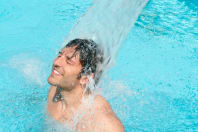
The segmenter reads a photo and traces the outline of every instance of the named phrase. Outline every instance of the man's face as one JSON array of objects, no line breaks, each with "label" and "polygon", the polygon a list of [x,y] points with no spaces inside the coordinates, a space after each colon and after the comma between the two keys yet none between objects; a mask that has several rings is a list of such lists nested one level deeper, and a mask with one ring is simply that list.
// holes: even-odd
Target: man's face
[{"label": "man's face", "polygon": [[54,61],[52,68],[52,72],[48,79],[48,81],[51,85],[55,85],[59,87],[63,88],[66,90],[71,90],[78,85],[80,85],[80,81],[78,78],[78,76],[82,68],[82,66],[80,62],[80,56],[79,52],[75,52],[75,46],[71,47],[65,48],[63,48],[61,52],[60,52],[58,56]]}]

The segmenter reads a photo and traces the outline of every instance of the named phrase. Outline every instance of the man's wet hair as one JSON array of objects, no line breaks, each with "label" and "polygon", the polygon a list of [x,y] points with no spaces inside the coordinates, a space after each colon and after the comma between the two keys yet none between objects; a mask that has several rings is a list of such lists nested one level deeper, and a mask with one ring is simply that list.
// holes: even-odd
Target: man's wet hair
[{"label": "man's wet hair", "polygon": [[91,75],[93,72],[94,76],[94,80],[96,85],[98,83],[102,73],[101,65],[102,65],[104,59],[103,56],[103,52],[100,46],[90,39],[73,39],[75,40],[71,40],[65,47],[76,47],[75,49],[75,53],[78,52],[80,53],[80,62],[82,66],[82,69],[80,73],[79,74],[78,79],[79,79],[84,75]]}]

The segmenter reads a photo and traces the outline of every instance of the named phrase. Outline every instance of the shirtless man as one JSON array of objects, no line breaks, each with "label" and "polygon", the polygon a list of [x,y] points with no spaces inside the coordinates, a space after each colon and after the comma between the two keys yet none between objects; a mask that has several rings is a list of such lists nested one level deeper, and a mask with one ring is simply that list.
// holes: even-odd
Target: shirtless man
[{"label": "shirtless man", "polygon": [[95,95],[90,89],[90,83],[96,85],[100,77],[101,71],[98,70],[98,64],[102,62],[103,58],[100,54],[101,53],[98,47],[94,41],[85,39],[76,39],[69,42],[59,53],[58,57],[54,61],[52,68],[52,72],[48,79],[48,81],[51,85],[48,96],[48,104],[47,106],[49,114],[56,120],[64,124],[70,125],[73,130],[79,132],[124,132],[124,128],[122,124],[115,114],[112,110],[109,104],[103,97],[99,95]]}]

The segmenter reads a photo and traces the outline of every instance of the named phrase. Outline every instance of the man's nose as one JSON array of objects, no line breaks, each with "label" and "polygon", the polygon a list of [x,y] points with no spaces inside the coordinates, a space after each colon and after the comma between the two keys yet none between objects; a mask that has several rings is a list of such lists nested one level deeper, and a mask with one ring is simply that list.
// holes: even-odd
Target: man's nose
[{"label": "man's nose", "polygon": [[61,66],[63,61],[63,57],[61,56],[59,57],[57,57],[54,61],[54,66],[59,67]]}]

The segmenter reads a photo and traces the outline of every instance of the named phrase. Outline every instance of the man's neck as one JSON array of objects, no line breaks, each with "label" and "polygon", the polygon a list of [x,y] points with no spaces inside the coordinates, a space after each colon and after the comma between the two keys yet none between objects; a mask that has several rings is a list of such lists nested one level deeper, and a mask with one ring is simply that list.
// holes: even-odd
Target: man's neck
[{"label": "man's neck", "polygon": [[66,103],[64,104],[68,107],[73,108],[71,107],[75,108],[78,107],[81,103],[81,101],[83,97],[83,88],[82,90],[81,86],[77,86],[77,87],[70,91],[68,91],[64,90],[64,89],[60,91],[60,93],[62,97],[62,101]]}]

